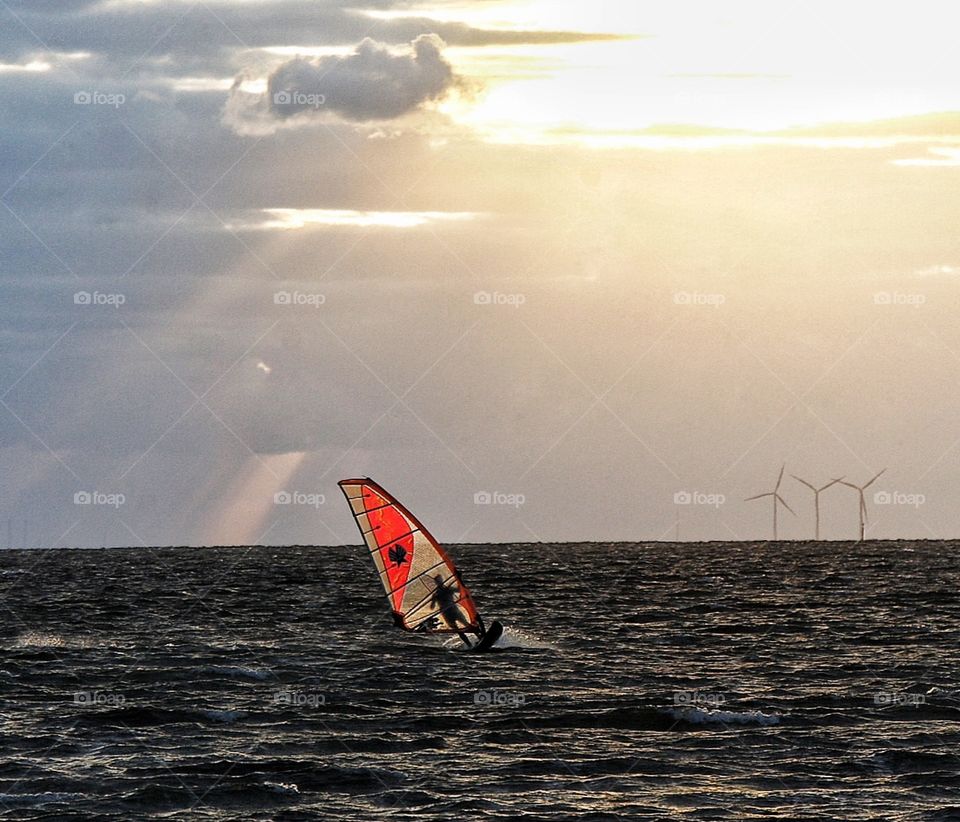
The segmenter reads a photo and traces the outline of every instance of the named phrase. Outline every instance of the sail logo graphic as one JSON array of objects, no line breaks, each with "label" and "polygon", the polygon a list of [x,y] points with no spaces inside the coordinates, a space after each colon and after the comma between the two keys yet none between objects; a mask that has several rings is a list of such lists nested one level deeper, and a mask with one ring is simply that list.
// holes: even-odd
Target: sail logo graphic
[{"label": "sail logo graphic", "polygon": [[492,492],[480,491],[474,494],[474,504],[479,505],[497,505],[518,508],[525,504],[527,498],[522,494],[509,494],[496,491]]},{"label": "sail logo graphic", "polygon": [[275,493],[273,498],[276,505],[303,505],[318,508],[325,503],[325,495],[316,493],[307,493],[299,491],[295,491],[291,492],[284,490]]},{"label": "sail logo graphic", "polygon": [[391,562],[392,562],[398,567],[408,562],[408,554],[406,548],[400,545],[395,545],[388,550],[388,556]]}]

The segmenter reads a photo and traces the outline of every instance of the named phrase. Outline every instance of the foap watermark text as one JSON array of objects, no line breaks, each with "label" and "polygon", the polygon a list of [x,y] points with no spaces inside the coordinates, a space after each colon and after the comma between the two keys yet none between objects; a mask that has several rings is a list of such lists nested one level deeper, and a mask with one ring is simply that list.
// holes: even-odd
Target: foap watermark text
[{"label": "foap watermark text", "polygon": [[474,494],[474,504],[479,505],[491,505],[504,506],[518,508],[524,505],[526,501],[525,495],[517,493],[507,493],[496,491],[491,492],[485,491],[479,491]]},{"label": "foap watermark text", "polygon": [[693,506],[706,506],[718,508],[727,502],[724,494],[718,493],[709,493],[697,491],[677,491],[673,496],[673,501],[675,505]]},{"label": "foap watermark text", "polygon": [[318,508],[325,503],[325,495],[319,493],[315,493],[298,491],[288,491],[285,490],[274,493],[274,505],[300,505]]},{"label": "foap watermark text", "polygon": [[497,291],[492,292],[482,291],[474,292],[473,299],[474,304],[482,306],[507,306],[515,308],[519,308],[526,303],[527,299],[525,295],[521,293],[504,293]]},{"label": "foap watermark text", "polygon": [[107,493],[99,491],[77,491],[72,498],[75,505],[104,506],[118,508],[127,502],[124,493]]},{"label": "foap watermark text", "polygon": [[480,706],[513,707],[522,706],[525,702],[525,698],[524,694],[508,691],[495,690],[480,690],[474,693],[474,704]]}]

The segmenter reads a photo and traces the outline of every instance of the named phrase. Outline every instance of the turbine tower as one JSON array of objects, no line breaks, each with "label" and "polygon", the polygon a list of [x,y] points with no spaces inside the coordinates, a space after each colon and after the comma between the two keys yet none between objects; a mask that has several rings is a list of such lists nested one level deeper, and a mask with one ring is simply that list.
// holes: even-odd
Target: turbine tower
[{"label": "turbine tower", "polygon": [[864,491],[884,473],[886,469],[883,469],[861,487],[848,482],[841,480],[840,483],[857,491],[859,496],[859,523],[860,527],[859,538],[860,542],[864,541],[865,533],[865,526],[867,519],[867,510],[865,500]]},{"label": "turbine tower", "polygon": [[786,465],[782,466],[775,486],[773,491],[756,495],[748,498],[744,501],[750,501],[768,497],[771,497],[773,502],[773,541],[778,540],[778,504],[782,504],[788,511],[795,516],[795,513],[783,499],[779,494],[779,490]]},{"label": "turbine tower", "polygon": [[793,478],[807,487],[814,493],[815,521],[815,540],[819,541],[820,537],[820,506],[819,499],[820,493],[835,484],[842,482],[843,478],[837,478],[818,488],[807,481],[795,475],[791,474]]}]

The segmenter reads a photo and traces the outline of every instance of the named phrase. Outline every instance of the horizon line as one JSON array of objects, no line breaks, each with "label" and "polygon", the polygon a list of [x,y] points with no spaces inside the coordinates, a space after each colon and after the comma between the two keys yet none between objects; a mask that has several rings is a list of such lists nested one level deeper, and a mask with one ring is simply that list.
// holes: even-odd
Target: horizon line
[{"label": "horizon line", "polygon": [[[446,546],[472,547],[477,546],[547,546],[592,545],[624,546],[645,545],[749,545],[766,546],[770,545],[833,544],[849,543],[853,545],[910,543],[931,544],[960,542],[960,536],[943,538],[881,538],[860,540],[855,537],[844,539],[793,539],[685,540],[624,540],[518,541],[477,542],[441,542]],[[198,550],[267,548],[272,549],[313,548],[363,548],[362,543],[316,544],[297,543],[288,545],[246,544],[202,545],[104,546],[2,547],[0,551],[78,551],[101,550],[164,550],[185,549]]]}]

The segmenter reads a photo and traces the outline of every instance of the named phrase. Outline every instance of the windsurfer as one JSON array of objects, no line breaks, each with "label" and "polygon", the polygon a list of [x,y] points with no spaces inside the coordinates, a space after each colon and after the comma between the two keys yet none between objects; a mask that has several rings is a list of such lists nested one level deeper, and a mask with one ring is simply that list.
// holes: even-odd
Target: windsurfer
[{"label": "windsurfer", "polygon": [[456,595],[460,590],[456,583],[451,582],[449,586],[445,584],[441,575],[436,573],[433,578],[435,589],[429,604],[438,608],[441,616],[450,628],[457,632],[462,641],[469,647],[471,643],[459,628],[457,623],[470,624],[457,604]]}]

